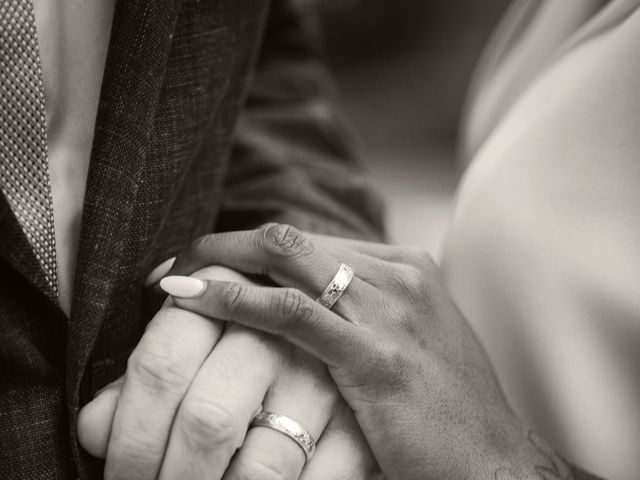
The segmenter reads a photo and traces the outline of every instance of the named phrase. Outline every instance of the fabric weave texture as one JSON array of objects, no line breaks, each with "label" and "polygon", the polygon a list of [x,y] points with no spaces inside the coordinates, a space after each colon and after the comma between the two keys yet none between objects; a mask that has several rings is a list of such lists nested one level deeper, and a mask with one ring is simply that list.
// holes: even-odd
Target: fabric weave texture
[{"label": "fabric weave texture", "polygon": [[266,222],[290,223],[303,230],[372,240],[382,238],[381,204],[362,173],[352,137],[331,101],[332,89],[315,44],[313,15],[306,3],[290,0],[117,0],[98,110],[84,202],[71,315],[65,315],[52,295],[42,269],[8,202],[0,195],[0,478],[16,480],[102,479],[103,463],[81,450],[76,433],[78,411],[102,387],[125,372],[128,357],[160,303],[143,282],[153,267],[178,253],[201,235],[213,232],[254,228]]},{"label": "fabric weave texture", "polygon": [[55,295],[57,291],[57,272],[54,221],[47,152],[47,139],[44,91],[32,0],[7,0],[0,3],[0,185],[36,255],[44,271],[50,287]]}]

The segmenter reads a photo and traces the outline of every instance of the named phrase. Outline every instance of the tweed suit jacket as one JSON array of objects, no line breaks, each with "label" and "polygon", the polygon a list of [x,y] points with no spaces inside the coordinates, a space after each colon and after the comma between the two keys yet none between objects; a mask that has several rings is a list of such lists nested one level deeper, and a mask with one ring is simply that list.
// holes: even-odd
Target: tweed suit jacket
[{"label": "tweed suit jacket", "polygon": [[123,373],[128,359],[153,311],[146,307],[143,280],[154,266],[177,253],[192,240],[208,232],[254,227],[267,221],[289,222],[303,229],[346,236],[376,239],[381,235],[380,204],[368,188],[352,152],[352,142],[336,112],[328,104],[326,74],[318,60],[307,9],[288,0],[118,0],[99,106],[85,200],[71,317],[61,312],[31,249],[4,197],[0,195],[0,479],[101,478],[102,464],[83,452],[76,440],[76,412],[103,386]]}]

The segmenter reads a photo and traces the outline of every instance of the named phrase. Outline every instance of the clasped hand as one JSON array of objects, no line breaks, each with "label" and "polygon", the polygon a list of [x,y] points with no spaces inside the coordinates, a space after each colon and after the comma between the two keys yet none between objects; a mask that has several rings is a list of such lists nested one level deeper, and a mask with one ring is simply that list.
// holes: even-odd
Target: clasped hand
[{"label": "clasped hand", "polygon": [[[102,423],[103,435],[80,435],[89,451],[107,457],[107,478],[162,478],[289,479],[308,479],[371,478],[377,471],[357,433],[344,416],[337,422],[334,406],[344,399],[354,415],[379,466],[388,480],[495,478],[528,478],[541,469],[563,475],[570,467],[525,439],[530,438],[505,401],[486,355],[445,289],[436,266],[427,254],[411,249],[304,234],[291,227],[273,224],[260,230],[206,235],[178,257],[170,273],[174,280],[162,283],[173,297],[153,321],[132,357],[122,385],[98,396],[85,410],[84,429]],[[318,454],[303,470],[304,458],[294,443],[284,435],[261,428],[246,430],[251,418],[261,407],[296,419],[318,439]],[[349,265],[357,274],[331,311],[313,301],[334,277],[342,262]],[[237,276],[223,278],[201,269],[215,264],[270,281],[258,284]],[[191,288],[171,291],[176,277]],[[220,341],[222,321],[232,323]],[[302,350],[324,362],[324,369]],[[135,477],[125,474],[130,467],[137,472]]]},{"label": "clasped hand", "polygon": [[[304,234],[291,227],[274,225],[261,230],[214,235],[178,260],[171,274],[186,275],[206,264],[221,264],[241,272],[269,277],[278,287],[223,281],[207,281],[191,299],[174,296],[175,303],[184,309],[278,335],[325,362],[338,389],[351,408],[385,476],[392,480],[492,478],[497,469],[510,465],[525,435],[521,426],[507,406],[485,354],[448,294],[431,257],[420,250]],[[338,302],[330,311],[314,301],[335,275],[342,263],[349,265],[356,275]]]},{"label": "clasped hand", "polygon": [[[79,439],[83,447],[94,456],[106,459],[105,476],[107,480],[127,479],[234,480],[254,479],[273,480],[366,480],[377,478],[379,470],[350,410],[343,401],[323,364],[281,338],[237,325],[227,326],[212,315],[203,315],[179,308],[169,298],[149,324],[142,338],[130,357],[125,375],[103,389],[79,413]],[[215,245],[216,235],[199,240],[178,259],[175,266],[203,280],[253,284],[248,278],[226,268],[209,266],[222,264],[215,256],[236,256],[234,247],[225,253],[225,245]],[[276,412],[296,420],[317,439],[322,438],[314,456],[306,466],[303,451],[289,438],[278,432],[264,428],[248,429],[251,419],[262,409]],[[271,237],[273,253],[289,251],[287,235]],[[230,247],[236,240],[234,235],[228,237]]]}]

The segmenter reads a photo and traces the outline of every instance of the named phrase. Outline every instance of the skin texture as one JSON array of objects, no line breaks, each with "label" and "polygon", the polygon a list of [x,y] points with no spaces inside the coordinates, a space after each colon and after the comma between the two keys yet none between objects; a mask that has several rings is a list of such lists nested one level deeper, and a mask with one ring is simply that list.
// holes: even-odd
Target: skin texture
[{"label": "skin texture", "polygon": [[[437,267],[426,253],[410,249],[306,235],[287,225],[270,225],[260,230],[212,235],[202,239],[176,261],[171,274],[187,275],[206,264],[221,264],[247,274],[262,275],[285,288],[232,282],[208,281],[202,293],[189,298],[174,298],[178,306],[196,313],[233,322],[281,336],[324,362],[343,397],[356,414],[356,418],[386,477],[391,480],[456,479],[596,479],[571,465],[522,426],[505,401],[490,363],[471,330],[444,288]],[[331,312],[313,301],[313,292],[321,291],[331,280],[343,261],[355,270],[356,276]]]},{"label": "skin texture", "polygon": [[[350,410],[341,398],[322,363],[279,337],[237,325],[226,326],[221,322],[177,307],[170,298],[149,325],[129,360],[125,375],[98,393],[93,401],[83,408],[79,416],[79,439],[84,448],[96,457],[106,459],[105,476],[106,480],[125,479],[214,479],[237,480],[258,478],[267,480],[304,479],[373,479],[379,470]],[[265,428],[247,429],[252,417],[263,408],[286,415],[298,421],[316,438],[323,438],[315,456],[306,466],[303,452],[293,441],[280,433]],[[195,272],[197,277],[211,281],[228,281],[253,284],[248,278],[222,267],[208,267]],[[326,471],[334,471],[334,476],[327,478]]]}]

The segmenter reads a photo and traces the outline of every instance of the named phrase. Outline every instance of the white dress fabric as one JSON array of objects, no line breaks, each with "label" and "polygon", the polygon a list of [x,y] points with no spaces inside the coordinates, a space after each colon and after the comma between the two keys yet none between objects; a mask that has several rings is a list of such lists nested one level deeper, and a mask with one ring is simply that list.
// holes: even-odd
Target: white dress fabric
[{"label": "white dress fabric", "polygon": [[445,277],[456,301],[478,334],[493,361],[510,403],[527,424],[577,463],[608,479],[640,480],[640,2],[636,0],[523,0],[516,2],[506,16],[481,63],[467,111],[462,149],[470,161],[458,191],[454,215],[441,260]]}]

